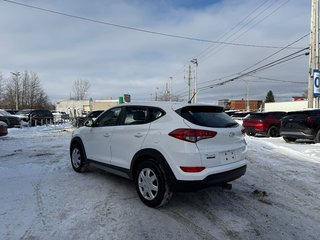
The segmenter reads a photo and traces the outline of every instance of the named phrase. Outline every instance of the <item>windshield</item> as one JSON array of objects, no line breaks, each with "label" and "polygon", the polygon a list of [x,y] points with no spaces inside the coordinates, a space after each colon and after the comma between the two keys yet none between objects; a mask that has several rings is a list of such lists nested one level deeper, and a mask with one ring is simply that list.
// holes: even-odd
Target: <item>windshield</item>
[{"label": "windshield", "polygon": [[16,115],[23,115],[28,114],[33,110],[22,110],[18,112],[17,111]]},{"label": "windshield", "polygon": [[7,116],[11,115],[11,114],[4,110],[0,110],[0,116]]}]

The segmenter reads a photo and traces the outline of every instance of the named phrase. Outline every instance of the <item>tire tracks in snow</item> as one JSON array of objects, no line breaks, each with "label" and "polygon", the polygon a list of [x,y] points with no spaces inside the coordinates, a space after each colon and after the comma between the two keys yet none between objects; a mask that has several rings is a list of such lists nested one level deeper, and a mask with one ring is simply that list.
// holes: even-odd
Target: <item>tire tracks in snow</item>
[{"label": "tire tracks in snow", "polygon": [[34,191],[36,195],[36,203],[38,214],[38,215],[43,226],[46,226],[46,223],[44,213],[44,206],[40,190],[40,185],[38,182],[37,184],[33,184]]},{"label": "tire tracks in snow", "polygon": [[193,233],[199,236],[201,239],[206,240],[219,240],[213,236],[207,231],[195,223],[187,217],[177,211],[170,209],[171,210],[165,209],[161,209],[160,211],[164,213],[186,227],[189,230]]},{"label": "tire tracks in snow", "polygon": [[[237,239],[241,238],[240,232],[232,228],[229,223],[210,210],[212,208],[201,205],[202,199],[204,203],[209,199],[211,202],[212,200],[210,196],[205,190],[201,195],[197,194],[197,198],[196,202],[191,196],[184,196],[180,199],[175,199],[180,204],[171,208],[164,208],[160,210],[183,225],[187,227],[187,229],[191,231],[202,239],[210,240],[223,239]],[[197,216],[200,216],[200,219],[206,218],[206,222],[197,222]],[[259,236],[259,232],[253,227],[252,231],[255,236]],[[188,217],[186,213],[188,213],[194,217]],[[211,226],[209,228],[208,222]],[[203,226],[200,225],[203,224]]]},{"label": "tire tracks in snow", "polygon": [[37,216],[33,221],[29,227],[25,232],[20,239],[36,239],[36,237],[32,235],[32,233],[34,229],[35,226],[37,226],[39,225],[35,223],[39,221],[40,221],[43,227],[47,226],[46,225],[46,220],[44,214],[45,209],[44,206],[43,201],[40,190],[40,183],[35,183],[37,184],[32,184],[36,200],[36,204]]},{"label": "tire tracks in snow", "polygon": [[[254,206],[261,206],[256,204],[251,205],[250,203],[255,200],[250,191],[249,190],[240,195],[236,192],[220,190],[221,189],[213,190],[215,191],[205,190],[199,192],[194,196],[187,195],[175,200],[178,204],[176,204],[171,208],[160,209],[161,211],[173,218],[202,239],[254,239],[259,238],[270,230],[264,223],[271,221],[270,220],[269,216],[261,209]],[[217,212],[215,212],[213,206],[217,206]],[[257,217],[259,217],[260,221],[256,221]],[[202,219],[202,223],[196,219]],[[261,203],[262,206],[266,204]]]}]

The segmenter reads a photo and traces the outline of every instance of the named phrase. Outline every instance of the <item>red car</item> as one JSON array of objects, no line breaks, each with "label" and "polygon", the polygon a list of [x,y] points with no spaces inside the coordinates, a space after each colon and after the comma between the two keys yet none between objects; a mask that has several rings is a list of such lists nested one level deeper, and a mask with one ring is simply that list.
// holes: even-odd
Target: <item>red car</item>
[{"label": "red car", "polygon": [[8,134],[7,128],[7,124],[4,122],[0,121],[0,136],[3,136]]},{"label": "red car", "polygon": [[256,113],[252,113],[247,116],[243,119],[243,126],[247,135],[254,136],[257,134],[272,137],[278,137],[280,136],[279,131],[281,124],[281,118],[286,116],[286,112],[282,112],[278,111],[279,112],[272,112]]}]

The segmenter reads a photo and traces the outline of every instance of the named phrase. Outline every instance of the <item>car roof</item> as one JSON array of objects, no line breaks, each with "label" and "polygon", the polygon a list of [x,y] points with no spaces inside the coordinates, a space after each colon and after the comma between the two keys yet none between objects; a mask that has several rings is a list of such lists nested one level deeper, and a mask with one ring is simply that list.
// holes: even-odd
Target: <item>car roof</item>
[{"label": "car roof", "polygon": [[154,107],[158,107],[164,109],[169,109],[176,110],[183,107],[194,106],[212,106],[219,107],[223,108],[220,106],[215,105],[211,104],[197,103],[176,102],[172,102],[158,101],[155,101],[151,102],[141,102],[129,103],[125,103],[117,106],[143,106]]},{"label": "car roof", "polygon": [[7,116],[12,116],[12,114],[3,109],[0,109],[0,113],[2,113],[0,115]]},{"label": "car roof", "polygon": [[309,114],[316,113],[320,113],[320,109],[308,109],[306,110],[294,111],[288,112],[288,115],[301,114]]}]

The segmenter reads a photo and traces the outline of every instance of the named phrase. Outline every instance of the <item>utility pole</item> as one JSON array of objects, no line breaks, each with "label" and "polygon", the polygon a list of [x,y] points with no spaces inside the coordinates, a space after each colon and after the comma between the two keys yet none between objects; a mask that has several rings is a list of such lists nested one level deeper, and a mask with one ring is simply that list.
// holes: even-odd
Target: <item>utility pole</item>
[{"label": "utility pole", "polygon": [[308,108],[313,108],[314,103],[313,90],[314,90],[313,83],[313,75],[314,75],[313,71],[319,69],[319,0],[312,0],[311,13],[311,19],[310,40],[310,44],[309,65],[309,71],[308,92]]},{"label": "utility pole", "polygon": [[249,88],[248,81],[244,80],[243,80],[246,84],[246,111],[249,112],[250,111],[250,107],[249,94]]},{"label": "utility pole", "polygon": [[165,88],[164,101],[169,101],[169,95],[168,84],[167,82]]},{"label": "utility pole", "polygon": [[194,75],[194,97],[193,102],[196,103],[197,101],[197,72],[198,62],[196,58],[195,58],[191,60],[191,64],[192,62],[195,66]]},{"label": "utility pole", "polygon": [[189,64],[188,75],[188,102],[190,100],[191,96],[191,91],[190,93],[191,89],[191,67]]}]

